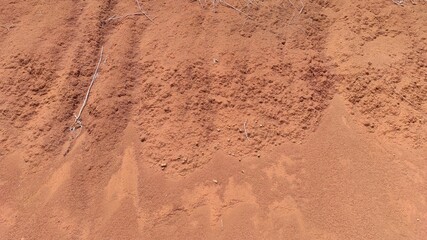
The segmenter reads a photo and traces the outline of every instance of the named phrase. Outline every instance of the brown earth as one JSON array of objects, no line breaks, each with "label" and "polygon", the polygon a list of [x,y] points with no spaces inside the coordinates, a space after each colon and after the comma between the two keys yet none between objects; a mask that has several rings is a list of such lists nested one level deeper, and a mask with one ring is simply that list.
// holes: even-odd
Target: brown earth
[{"label": "brown earth", "polygon": [[[0,13],[0,239],[427,239],[427,1],[406,1],[400,6],[391,0],[338,1],[230,0],[222,2],[187,0],[178,1],[152,0],[139,1],[153,22],[143,15],[121,16],[138,11],[137,2],[112,0],[68,1],[2,0]],[[69,130],[81,106],[97,63],[101,46],[105,49],[100,69],[82,116],[83,129]]]}]

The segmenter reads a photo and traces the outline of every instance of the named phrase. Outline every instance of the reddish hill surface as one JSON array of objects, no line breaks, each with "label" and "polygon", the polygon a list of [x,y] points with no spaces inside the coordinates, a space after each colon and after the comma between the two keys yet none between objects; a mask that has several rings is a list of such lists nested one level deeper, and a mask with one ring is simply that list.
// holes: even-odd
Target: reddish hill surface
[{"label": "reddish hill surface", "polygon": [[[261,1],[257,0],[199,1],[139,1],[147,15],[127,15],[139,11],[136,1],[65,1],[5,0],[0,8],[0,239],[427,239],[427,163],[427,3],[423,1],[403,1],[402,7],[390,0],[338,1]],[[81,118],[84,127],[70,131],[88,89],[102,46],[104,50],[99,71]]]}]

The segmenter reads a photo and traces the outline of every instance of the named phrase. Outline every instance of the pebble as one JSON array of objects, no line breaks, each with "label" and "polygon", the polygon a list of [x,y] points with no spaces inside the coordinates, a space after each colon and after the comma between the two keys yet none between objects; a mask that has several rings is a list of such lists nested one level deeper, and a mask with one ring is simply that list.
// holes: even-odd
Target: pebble
[{"label": "pebble", "polygon": [[218,184],[218,181],[215,179],[211,180],[216,184]]}]

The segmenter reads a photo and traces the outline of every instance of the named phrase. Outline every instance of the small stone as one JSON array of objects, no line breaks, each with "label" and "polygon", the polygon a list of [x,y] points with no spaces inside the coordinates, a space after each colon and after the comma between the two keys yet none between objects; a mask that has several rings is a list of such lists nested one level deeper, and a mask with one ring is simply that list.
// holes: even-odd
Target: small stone
[{"label": "small stone", "polygon": [[246,172],[243,170],[241,170],[241,173],[244,174]]},{"label": "small stone", "polygon": [[258,125],[261,127],[263,127],[263,124]]},{"label": "small stone", "polygon": [[218,128],[217,131],[218,132],[222,131]]},{"label": "small stone", "polygon": [[167,167],[167,163],[161,163],[160,166],[162,169],[166,168]]},{"label": "small stone", "polygon": [[226,140],[229,142],[232,140],[229,138]]},{"label": "small stone", "polygon": [[257,154],[256,154],[259,159],[261,155],[259,153]]},{"label": "small stone", "polygon": [[211,180],[216,184],[218,184],[218,181],[215,179]]}]

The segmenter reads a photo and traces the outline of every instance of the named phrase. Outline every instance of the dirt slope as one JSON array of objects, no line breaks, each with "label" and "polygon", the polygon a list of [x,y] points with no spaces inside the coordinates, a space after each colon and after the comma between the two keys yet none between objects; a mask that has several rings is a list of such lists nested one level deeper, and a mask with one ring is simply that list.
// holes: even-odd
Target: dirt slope
[{"label": "dirt slope", "polygon": [[[201,0],[166,1],[140,0],[143,9],[153,21],[143,15],[125,15],[139,11],[136,1],[98,0],[89,1],[4,0],[0,10],[0,239],[427,239],[426,167],[427,151],[427,3],[423,1],[404,1],[402,7],[390,0],[334,1],[230,0],[220,3]],[[82,115],[83,127],[71,132],[69,128],[82,104],[102,48],[104,52],[99,72]]]}]

